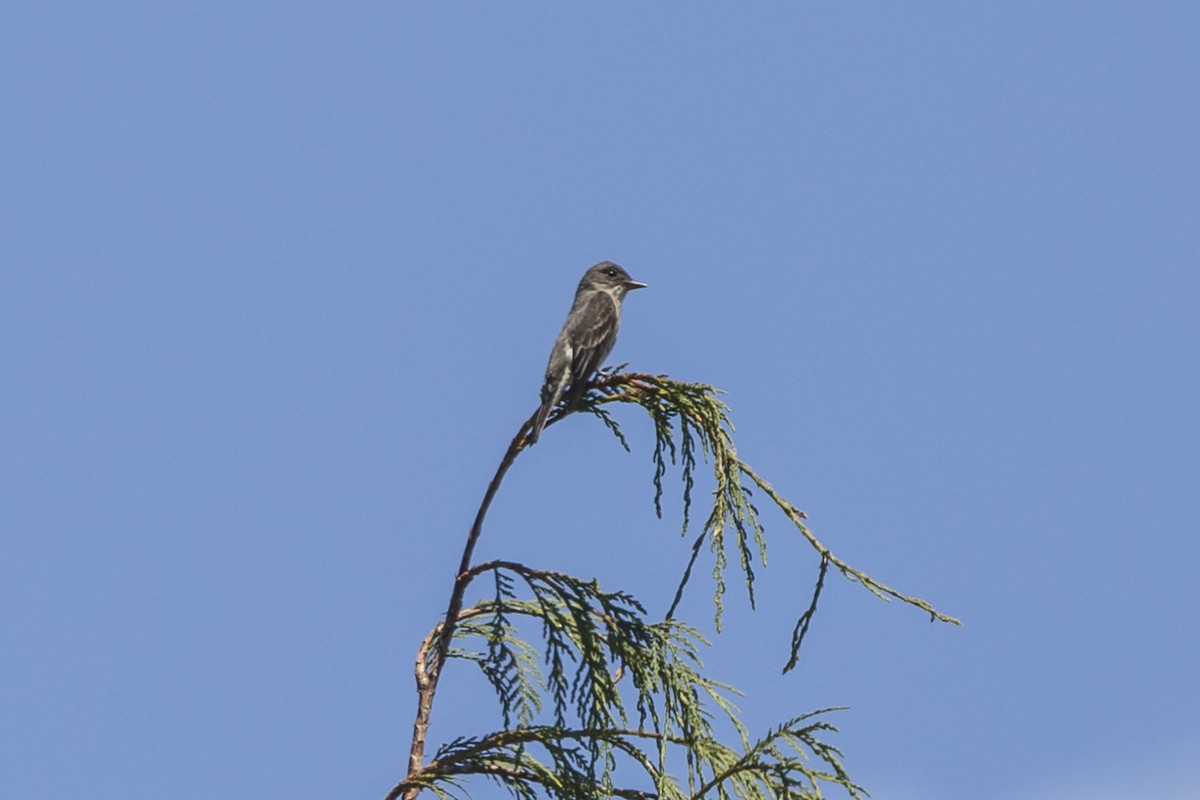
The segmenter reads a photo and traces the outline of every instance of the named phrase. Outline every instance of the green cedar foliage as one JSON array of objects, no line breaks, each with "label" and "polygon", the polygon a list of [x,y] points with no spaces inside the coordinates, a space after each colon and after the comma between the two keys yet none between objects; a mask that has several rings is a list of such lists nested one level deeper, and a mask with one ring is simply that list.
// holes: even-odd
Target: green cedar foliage
[{"label": "green cedar foliage", "polygon": [[[699,653],[709,642],[674,615],[705,546],[711,554],[716,624],[719,632],[731,559],[754,606],[755,564],[766,565],[766,536],[754,498],[758,491],[777,507],[819,556],[819,569],[810,606],[797,621],[785,673],[796,665],[800,647],[816,608],[829,566],[885,601],[894,599],[923,610],[934,621],[959,623],[922,600],[899,593],[839,559],[804,525],[805,516],[736,455],[728,408],[712,386],[677,382],[664,376],[614,371],[599,374],[578,409],[595,415],[630,449],[610,409],[613,403],[637,403],[649,413],[655,429],[655,508],[662,515],[663,480],[672,464],[679,468],[683,485],[683,535],[688,535],[697,470],[702,462],[711,465],[715,486],[705,522],[695,537],[668,613],[656,622],[628,592],[602,590],[598,582],[508,561],[470,562],[488,508],[508,467],[528,444],[529,421],[519,430],[489,487],[468,538],[445,618],[423,641],[417,656],[418,709],[407,776],[388,793],[388,799],[415,798],[424,791],[444,800],[469,797],[472,775],[489,779],[520,800],[625,798],[673,800],[778,800],[823,797],[823,788],[837,786],[856,799],[866,794],[844,771],[840,752],[822,737],[837,730],[826,720],[832,708],[800,714],[752,740],[733,702],[736,690],[705,675]],[[451,658],[474,663],[494,690],[503,722],[502,730],[463,736],[443,744],[425,761],[426,734],[442,667]],[[465,590],[487,584],[488,596],[464,608]],[[564,407],[550,421],[551,425],[573,410]]]}]

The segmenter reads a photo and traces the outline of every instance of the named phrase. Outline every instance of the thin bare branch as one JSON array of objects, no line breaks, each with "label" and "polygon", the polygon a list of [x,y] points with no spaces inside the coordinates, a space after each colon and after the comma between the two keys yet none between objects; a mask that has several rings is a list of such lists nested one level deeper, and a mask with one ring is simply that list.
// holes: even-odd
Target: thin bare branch
[{"label": "thin bare branch", "polygon": [[[473,552],[480,536],[486,515],[506,473],[522,450],[528,446],[528,436],[533,420],[532,415],[521,427],[509,446],[488,486],[468,534],[442,625],[441,635],[436,637],[436,650],[431,660],[422,652],[418,658],[416,673],[418,697],[418,707],[414,722],[408,769],[410,776],[420,771],[423,761],[434,696],[463,603],[465,592],[471,580],[470,566]],[[413,800],[419,790],[406,795],[407,800]]]}]

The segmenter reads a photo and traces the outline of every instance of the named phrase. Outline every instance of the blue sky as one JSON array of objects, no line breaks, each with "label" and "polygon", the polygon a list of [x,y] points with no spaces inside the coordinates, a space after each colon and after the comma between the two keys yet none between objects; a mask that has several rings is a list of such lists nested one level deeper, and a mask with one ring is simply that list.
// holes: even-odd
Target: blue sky
[{"label": "blue sky", "polygon": [[[1200,7],[1187,3],[458,5],[129,2],[103,7],[10,3],[0,14],[0,650],[0,782],[12,797],[380,797],[401,775],[413,713],[411,656],[441,611],[475,505],[510,436],[534,406],[547,353],[583,268],[613,258],[650,287],[630,296],[614,361],[726,389],[743,457],[809,514],[816,534],[853,565],[964,620],[956,630],[832,578],[797,671],[781,678],[791,624],[806,602],[816,564],[779,517],[766,513],[771,556],[754,614],[737,596],[706,663],[748,694],[741,707],[756,730],[811,708],[845,704],[837,739],[853,775],[881,800],[1192,798],[1198,789],[1200,490]],[[570,418],[518,461],[493,509],[479,554],[594,576],[664,610],[686,555],[677,506],[653,517],[649,425],[624,408],[630,456],[591,418]],[[495,726],[477,681],[463,668],[444,680],[435,737]],[[682,613],[711,633],[708,587],[697,584]]]}]

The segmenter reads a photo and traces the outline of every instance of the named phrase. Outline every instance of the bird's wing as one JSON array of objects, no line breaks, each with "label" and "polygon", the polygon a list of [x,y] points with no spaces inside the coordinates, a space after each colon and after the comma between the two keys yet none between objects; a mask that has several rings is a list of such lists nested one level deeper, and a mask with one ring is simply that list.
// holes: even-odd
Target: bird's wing
[{"label": "bird's wing", "polygon": [[574,324],[567,337],[572,344],[572,383],[582,388],[582,383],[590,379],[611,351],[615,343],[619,325],[619,309],[615,300],[607,293],[597,292],[589,298],[579,314],[573,314]]}]

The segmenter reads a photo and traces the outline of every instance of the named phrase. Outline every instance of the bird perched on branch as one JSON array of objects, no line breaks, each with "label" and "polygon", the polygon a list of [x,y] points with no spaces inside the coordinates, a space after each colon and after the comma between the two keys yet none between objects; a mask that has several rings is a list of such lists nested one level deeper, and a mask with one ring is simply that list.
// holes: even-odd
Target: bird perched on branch
[{"label": "bird perched on branch", "polygon": [[572,307],[552,348],[541,393],[542,404],[536,414],[528,440],[531,445],[537,441],[551,412],[561,399],[567,399],[567,408],[575,408],[585,392],[587,384],[615,345],[621,317],[622,302],[628,291],[646,287],[645,283],[633,280],[623,268],[613,262],[602,261],[589,268],[579,283]]}]

